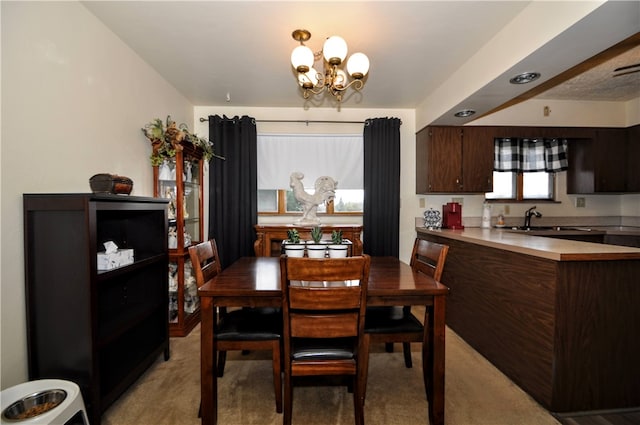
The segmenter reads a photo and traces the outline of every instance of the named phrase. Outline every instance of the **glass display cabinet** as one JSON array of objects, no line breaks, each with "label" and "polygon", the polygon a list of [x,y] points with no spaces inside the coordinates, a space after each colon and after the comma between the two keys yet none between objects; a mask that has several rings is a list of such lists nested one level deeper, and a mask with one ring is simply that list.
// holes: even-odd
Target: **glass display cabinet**
[{"label": "glass display cabinet", "polygon": [[188,252],[189,247],[202,241],[203,234],[203,153],[201,149],[185,141],[182,151],[177,151],[175,157],[167,158],[162,164],[153,167],[154,181],[154,196],[168,199],[169,296],[169,330],[171,338],[187,336],[200,320],[200,312],[196,281],[193,275]]}]

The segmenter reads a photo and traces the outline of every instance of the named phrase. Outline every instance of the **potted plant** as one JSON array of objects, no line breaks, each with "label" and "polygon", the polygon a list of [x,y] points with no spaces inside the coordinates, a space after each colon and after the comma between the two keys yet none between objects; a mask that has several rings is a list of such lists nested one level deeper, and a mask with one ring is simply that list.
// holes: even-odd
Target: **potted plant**
[{"label": "potted plant", "polygon": [[299,233],[297,229],[293,228],[288,230],[287,231],[288,240],[283,241],[283,246],[285,254],[290,257],[303,257],[305,250],[305,245],[301,243]]},{"label": "potted plant", "polygon": [[333,230],[331,237],[331,242],[328,246],[329,257],[334,258],[340,258],[347,257],[348,247],[344,242],[342,235],[342,230]]},{"label": "potted plant", "polygon": [[157,118],[146,124],[142,130],[144,134],[151,143],[152,147],[152,152],[150,159],[153,166],[159,166],[166,160],[175,156],[177,151],[183,151],[183,143],[187,142],[203,150],[203,159],[207,162],[214,157],[225,160],[225,158],[215,154],[212,142],[189,131],[187,125],[183,123],[178,125],[168,115],[165,122]]},{"label": "potted plant", "polygon": [[319,226],[315,226],[310,232],[312,240],[307,243],[307,253],[310,258],[324,258],[326,253],[326,245],[320,243],[322,236],[322,230]]}]

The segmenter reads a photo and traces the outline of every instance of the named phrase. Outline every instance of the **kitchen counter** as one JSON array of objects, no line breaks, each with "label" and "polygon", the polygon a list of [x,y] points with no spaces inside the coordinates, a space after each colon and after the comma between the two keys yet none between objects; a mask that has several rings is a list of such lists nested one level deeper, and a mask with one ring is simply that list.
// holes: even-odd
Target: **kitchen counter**
[{"label": "kitchen counter", "polygon": [[[416,227],[417,234],[432,234],[444,238],[458,240],[503,250],[559,261],[611,260],[635,259],[640,260],[640,248],[595,243],[561,239],[543,236],[535,236],[525,232],[515,232],[508,228],[500,229],[466,228],[462,230],[452,230],[448,229],[430,230],[426,228]],[[593,227],[593,231],[622,233],[638,235],[637,228],[619,228],[611,229]],[[561,231],[549,230],[545,234],[576,233],[566,230]],[[582,233],[592,233],[586,231]]]},{"label": "kitchen counter", "polygon": [[[418,237],[450,245],[441,281],[450,288],[447,309],[447,324],[470,345],[549,411],[562,413],[640,407],[640,307],[640,248],[576,241],[529,235],[525,232],[500,229],[467,228],[463,230],[432,230],[416,227]],[[636,229],[608,229],[597,229],[612,236],[611,231],[632,232]]]}]

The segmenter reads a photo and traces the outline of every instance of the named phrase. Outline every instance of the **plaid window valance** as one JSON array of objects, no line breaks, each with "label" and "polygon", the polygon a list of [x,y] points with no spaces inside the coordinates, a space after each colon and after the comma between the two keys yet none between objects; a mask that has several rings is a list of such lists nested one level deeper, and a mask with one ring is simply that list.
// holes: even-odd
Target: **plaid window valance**
[{"label": "plaid window valance", "polygon": [[500,171],[523,172],[555,172],[568,169],[567,152],[568,143],[566,139],[551,139],[503,138],[496,138],[494,141],[494,171]]}]

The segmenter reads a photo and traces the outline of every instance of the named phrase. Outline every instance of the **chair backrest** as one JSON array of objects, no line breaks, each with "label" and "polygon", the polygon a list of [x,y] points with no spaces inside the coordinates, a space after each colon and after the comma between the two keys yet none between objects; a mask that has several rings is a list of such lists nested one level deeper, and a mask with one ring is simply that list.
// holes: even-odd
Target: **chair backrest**
[{"label": "chair backrest", "polygon": [[426,274],[439,281],[441,278],[445,263],[449,247],[449,246],[417,238],[416,237],[410,261],[411,267],[415,270]]},{"label": "chair backrest", "polygon": [[221,266],[218,253],[217,246],[215,239],[210,239],[212,240],[202,242],[196,245],[189,247],[189,253],[192,265],[192,269],[195,275],[197,287],[199,287],[212,278],[221,272]]},{"label": "chair backrest", "polygon": [[283,255],[280,260],[281,268],[281,283],[283,292],[284,338],[325,338],[356,337],[363,334],[367,287],[369,275],[370,259],[369,255],[330,259],[293,258]]}]

